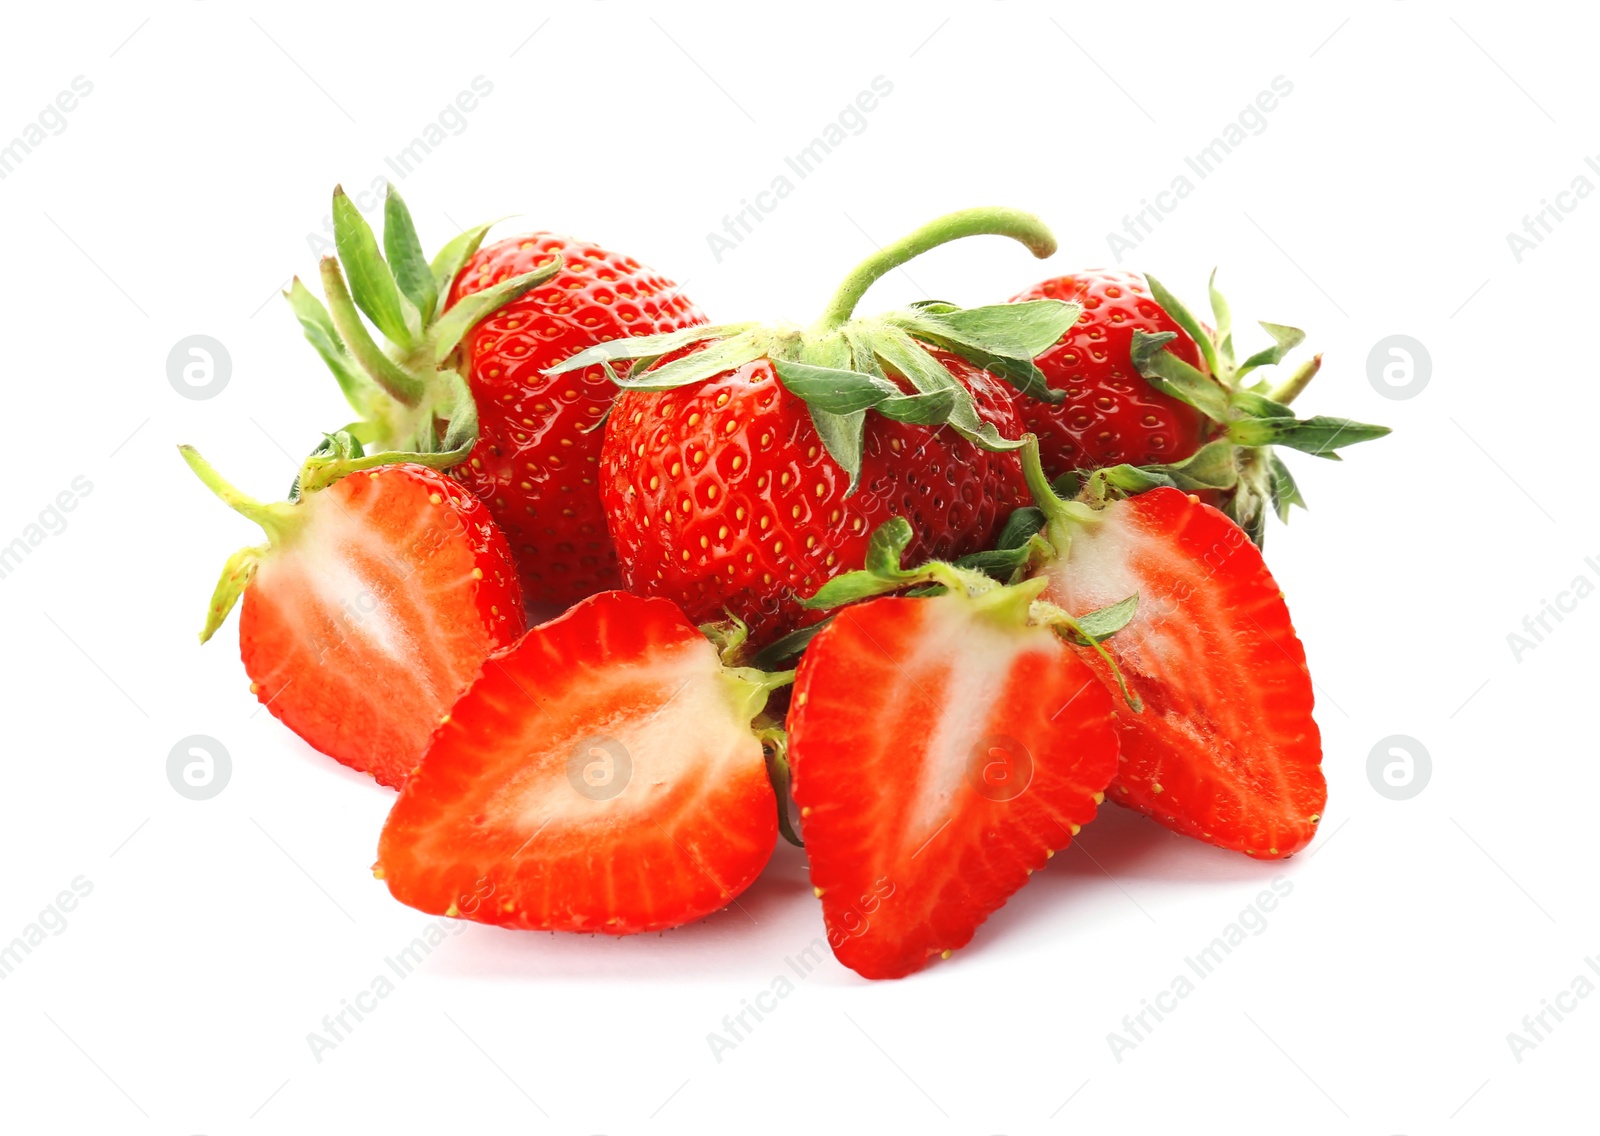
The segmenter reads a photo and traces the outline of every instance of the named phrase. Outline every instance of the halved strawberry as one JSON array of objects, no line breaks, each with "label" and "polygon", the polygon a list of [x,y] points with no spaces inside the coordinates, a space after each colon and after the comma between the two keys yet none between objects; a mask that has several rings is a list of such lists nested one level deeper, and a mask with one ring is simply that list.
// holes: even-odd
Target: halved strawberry
[{"label": "halved strawberry", "polygon": [[482,505],[456,482],[425,466],[403,462],[365,470],[363,458],[332,463],[316,457],[307,463],[295,502],[263,505],[230,487],[191,447],[181,447],[184,457],[209,488],[240,513],[262,525],[269,544],[241,550],[226,564],[200,637],[204,643],[218,628],[242,593],[239,649],[254,692],[270,711],[313,747],[389,786],[398,786],[419,759],[440,719],[476,674],[485,657],[520,636],[525,622],[521,592],[508,546]]},{"label": "halved strawberry", "polygon": [[[813,884],[823,904],[829,943],[839,960],[866,978],[901,977],[969,942],[978,926],[1093,817],[1117,765],[1117,741],[1109,691],[1059,638],[1050,608],[1032,603],[1044,581],[986,587],[945,564],[925,569],[950,589],[941,596],[879,598],[841,610],[810,644],[798,670],[788,727],[794,796],[801,809]],[[909,572],[892,586],[916,581]]]},{"label": "halved strawberry", "polygon": [[[1123,759],[1110,796],[1185,835],[1262,858],[1286,857],[1311,842],[1327,799],[1318,728],[1312,716],[1313,690],[1302,645],[1295,633],[1283,595],[1247,533],[1216,509],[1172,488],[1159,488],[1094,509],[1050,498],[1030,448],[1023,461],[1048,520],[1043,536],[1054,551],[1033,571],[1049,583],[1042,597],[1071,612],[1091,611],[1137,592],[1138,606],[1129,624],[1103,643],[1143,712],[1117,706]],[[1114,678],[1103,660],[1085,653],[1086,660],[1109,682]]]},{"label": "halved strawberry", "polygon": [[627,934],[678,926],[726,906],[753,881],[771,857],[777,833],[777,806],[753,723],[771,690],[790,678],[724,667],[713,644],[669,602],[612,591],[591,596],[486,662],[483,675],[457,703],[397,801],[383,829],[376,870],[398,900],[422,911],[516,928]]}]

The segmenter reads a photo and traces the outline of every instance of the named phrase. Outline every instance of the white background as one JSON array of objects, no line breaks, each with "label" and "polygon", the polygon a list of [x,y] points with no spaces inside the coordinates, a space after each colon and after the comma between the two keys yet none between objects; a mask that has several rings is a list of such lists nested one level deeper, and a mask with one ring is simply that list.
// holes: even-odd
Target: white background
[{"label": "white background", "polygon": [[[327,5],[28,6],[9,13],[0,90],[0,141],[17,133],[80,74],[94,90],[0,185],[8,433],[0,544],[10,542],[80,475],[93,490],[0,586],[6,769],[0,801],[0,943],[23,931],[79,875],[93,892],[0,985],[0,1128],[115,1133],[866,1131],[953,1133],[1210,1130],[1417,1133],[1576,1130],[1600,1044],[1600,997],[1591,997],[1518,1062],[1506,1038],[1600,954],[1592,862],[1596,601],[1586,600],[1519,662],[1506,636],[1581,575],[1600,581],[1593,495],[1595,248],[1600,200],[1587,198],[1519,264],[1505,238],[1600,154],[1590,25],[1574,5],[1092,6],[815,4],[706,10],[604,3],[428,7],[375,23]],[[739,1047],[715,1060],[706,1039],[823,930],[799,854],[785,848],[738,908],[673,933],[622,941],[513,934],[474,926],[450,939],[319,1064],[306,1039],[426,924],[367,874],[390,793],[316,755],[255,705],[229,627],[202,650],[194,637],[221,560],[253,535],[184,470],[173,445],[193,441],[247,490],[278,496],[318,434],[348,416],[276,293],[292,272],[309,277],[331,185],[364,186],[478,74],[494,91],[402,184],[430,250],[462,226],[502,214],[606,243],[675,276],[713,318],[812,317],[838,277],[872,248],[953,207],[1002,202],[1042,213],[1064,250],[1046,266],[994,238],[938,251],[885,281],[866,302],[877,309],[926,294],[970,304],[998,301],[1043,276],[1112,260],[1106,238],[1280,74],[1294,91],[1122,264],[1152,271],[1197,305],[1215,263],[1238,316],[1300,324],[1327,361],[1304,406],[1396,427],[1338,465],[1290,455],[1313,507],[1267,543],[1313,665],[1332,796],[1311,852],[1276,866],[1205,848],[1113,808],[981,930],[973,947],[905,982],[869,985],[827,958]],[[894,93],[720,264],[706,238],[880,74]],[[1294,886],[1267,923],[1119,1063],[1106,1040],[1280,874]],[[218,738],[233,756],[232,781],[211,801],[184,800],[167,782],[167,751],[191,733]],[[208,401],[180,397],[165,374],[173,343],[196,332],[220,339],[233,360],[230,384]],[[1368,381],[1368,351],[1395,332],[1427,345],[1432,381],[1411,400],[1387,399]],[[1432,754],[1432,780],[1410,801],[1389,801],[1368,782],[1369,751],[1395,733]]]}]

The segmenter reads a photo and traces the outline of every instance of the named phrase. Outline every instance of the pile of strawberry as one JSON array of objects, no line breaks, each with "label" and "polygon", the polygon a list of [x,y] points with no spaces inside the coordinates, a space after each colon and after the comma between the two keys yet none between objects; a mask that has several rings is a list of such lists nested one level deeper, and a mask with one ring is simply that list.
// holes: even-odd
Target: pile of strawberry
[{"label": "pile of strawberry", "polygon": [[[1321,357],[1273,382],[1260,378],[1304,338],[1296,329],[1263,323],[1272,345],[1238,361],[1228,308],[1214,288],[1208,329],[1150,276],[1099,270],[1048,280],[1004,304],[967,309],[932,301],[867,319],[853,311],[872,282],[912,257],[957,237],[1003,234],[1048,257],[1055,241],[1036,217],[1001,208],[944,216],[858,265],[811,325],[711,324],[665,277],[601,246],[541,231],[483,245],[488,225],[467,231],[426,260],[404,202],[390,190],[381,242],[342,192],[333,197],[338,255],[321,263],[322,301],[296,279],[286,298],[358,416],[309,455],[286,502],[262,504],[232,488],[190,447],[182,454],[205,484],[267,534],[227,561],[201,639],[209,638],[242,595],[241,655],[259,700],[313,747],[397,790],[373,869],[399,901],[426,912],[515,928],[628,934],[682,925],[729,905],[767,866],[779,833],[804,847],[833,952],[864,977],[900,977],[957,948],[1111,798],[1185,835],[1264,859],[1289,856],[1313,839],[1327,797],[1305,653],[1259,547],[1267,513],[1304,503],[1275,446],[1326,456],[1386,429],[1290,411]],[[562,613],[527,628],[525,607]]]}]

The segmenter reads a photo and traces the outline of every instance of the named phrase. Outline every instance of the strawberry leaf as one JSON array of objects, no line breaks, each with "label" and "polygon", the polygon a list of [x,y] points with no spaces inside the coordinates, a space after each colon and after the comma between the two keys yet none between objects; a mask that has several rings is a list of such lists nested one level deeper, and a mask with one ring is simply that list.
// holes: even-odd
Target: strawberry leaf
[{"label": "strawberry leaf", "polygon": [[1168,332],[1152,334],[1137,329],[1133,335],[1130,357],[1136,369],[1158,389],[1193,406],[1215,422],[1226,422],[1228,415],[1228,394],[1220,385],[1164,348],[1177,334]]},{"label": "strawberry leaf", "polygon": [[1318,456],[1333,456],[1338,448],[1388,435],[1392,431],[1387,427],[1365,424],[1337,417],[1317,416],[1299,420],[1279,417],[1243,419],[1230,424],[1228,438],[1237,445],[1250,446],[1282,445]]},{"label": "strawberry leaf", "polygon": [[855,371],[815,365],[792,360],[776,360],[773,365],[785,387],[812,407],[838,415],[846,415],[874,407],[887,399],[902,397],[900,390],[888,381]]},{"label": "strawberry leaf", "polygon": [[1240,365],[1235,374],[1236,379],[1242,378],[1259,367],[1278,364],[1292,349],[1304,341],[1305,333],[1299,329],[1261,321],[1260,325],[1274,340],[1274,344],[1252,355]]},{"label": "strawberry leaf", "polygon": [[341,187],[336,187],[333,199],[333,213],[336,247],[355,303],[391,342],[404,349],[414,346],[415,336],[404,315],[394,277],[381,255],[371,229],[355,204],[346,196]]},{"label": "strawberry leaf", "polygon": [[435,256],[430,265],[430,270],[434,280],[436,294],[442,296],[447,295],[451,289],[457,276],[470,258],[476,253],[489,229],[500,222],[496,220],[476,226],[462,232],[445,244]]},{"label": "strawberry leaf", "polygon": [[911,424],[926,425],[942,424],[949,419],[956,403],[956,394],[948,390],[914,395],[897,395],[878,404],[874,409],[886,418]]},{"label": "strawberry leaf", "polygon": [[1125,627],[1135,617],[1139,599],[1138,592],[1121,601],[1076,618],[1076,626],[1072,628],[1073,637],[1085,645],[1102,642]]},{"label": "strawberry leaf", "polygon": [[[642,373],[635,369],[617,381],[623,390],[661,391],[675,389],[741,367],[766,354],[771,341],[770,335],[760,329],[713,341],[703,350],[689,354]],[[586,366],[612,358],[632,358],[625,347],[621,353],[609,355],[600,349],[616,346],[610,342],[581,353],[545,373],[556,374],[572,369],[574,361],[585,356],[594,356]],[[636,344],[644,342],[644,338],[627,341]]]},{"label": "strawberry leaf", "polygon": [[808,403],[808,410],[817,433],[827,453],[850,476],[846,497],[853,495],[858,488],[863,449],[865,421],[865,410],[859,410],[849,414],[835,414]]},{"label": "strawberry leaf", "polygon": [[369,377],[397,401],[407,406],[417,406],[425,394],[424,381],[404,370],[387,356],[368,331],[346,286],[339,261],[332,257],[324,257],[321,262],[321,277],[331,319],[348,350]]},{"label": "strawberry leaf", "polygon": [[1162,308],[1197,344],[1210,374],[1214,375],[1220,373],[1216,348],[1210,336],[1192,313],[1154,277],[1146,273],[1145,277],[1154,299]]},{"label": "strawberry leaf", "polygon": [[757,327],[753,322],[735,324],[696,326],[669,333],[621,339],[598,344],[574,355],[543,372],[552,376],[618,360],[639,360],[664,356],[696,343],[732,339]]},{"label": "strawberry leaf", "polygon": [[494,312],[554,276],[562,268],[563,260],[558,254],[544,265],[531,271],[501,282],[489,288],[462,297],[443,314],[432,327],[434,363],[443,364],[471,329]]},{"label": "strawberry leaf", "polygon": [[322,303],[295,277],[284,295],[305,336],[333,374],[347,402],[355,412],[366,418],[373,413],[376,387],[347,351],[335,325]]},{"label": "strawberry leaf", "polygon": [[1269,458],[1269,482],[1273,506],[1282,521],[1288,522],[1291,507],[1297,505],[1303,509],[1308,507],[1291,472],[1276,453],[1272,451]]},{"label": "strawberry leaf", "polygon": [[1215,324],[1213,338],[1216,343],[1219,359],[1224,371],[1216,373],[1226,373],[1234,367],[1235,359],[1232,332],[1232,321],[1231,310],[1225,298],[1217,288],[1215,282],[1217,271],[1214,267],[1208,282],[1208,288]]},{"label": "strawberry leaf", "polygon": [[865,569],[881,578],[899,580],[910,578],[917,574],[902,569],[904,555],[914,536],[910,523],[903,516],[893,516],[881,524],[870,534],[868,546],[864,559]]},{"label": "strawberry leaf", "polygon": [[417,310],[424,327],[432,321],[438,298],[437,286],[424,253],[409,210],[392,183],[388,188],[385,203],[384,247],[396,284]]}]

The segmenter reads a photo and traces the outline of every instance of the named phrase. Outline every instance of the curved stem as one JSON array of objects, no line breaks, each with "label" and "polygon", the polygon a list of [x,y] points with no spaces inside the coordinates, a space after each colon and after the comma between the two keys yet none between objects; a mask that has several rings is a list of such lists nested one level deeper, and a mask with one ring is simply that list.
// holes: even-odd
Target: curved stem
[{"label": "curved stem", "polygon": [[873,283],[893,269],[938,246],[960,238],[978,235],[1006,236],[1019,241],[1041,259],[1054,254],[1057,246],[1054,236],[1038,217],[1018,210],[1002,207],[979,207],[958,211],[938,218],[865,259],[844,279],[818,320],[818,329],[831,332],[849,320],[857,304]]},{"label": "curved stem", "polygon": [[223,478],[193,446],[179,445],[181,455],[200,480],[222,501],[237,512],[261,526],[273,545],[280,544],[292,531],[295,519],[294,506],[285,503],[265,504],[243,493]]}]

